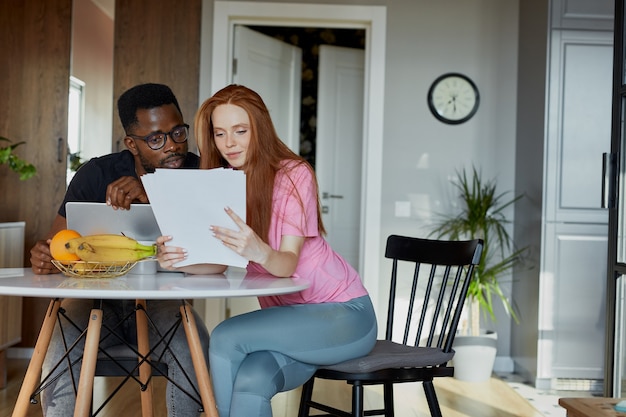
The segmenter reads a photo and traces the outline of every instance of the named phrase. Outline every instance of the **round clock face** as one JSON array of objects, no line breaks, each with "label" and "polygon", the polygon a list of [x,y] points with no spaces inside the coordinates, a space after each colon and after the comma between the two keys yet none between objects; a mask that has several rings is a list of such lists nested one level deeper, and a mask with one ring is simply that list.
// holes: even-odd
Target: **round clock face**
[{"label": "round clock face", "polygon": [[431,86],[428,93],[428,104],[431,111],[436,118],[444,123],[453,124],[459,124],[468,120],[476,113],[479,103],[479,95],[477,87],[467,76],[456,73],[449,73],[441,76],[436,79]]}]

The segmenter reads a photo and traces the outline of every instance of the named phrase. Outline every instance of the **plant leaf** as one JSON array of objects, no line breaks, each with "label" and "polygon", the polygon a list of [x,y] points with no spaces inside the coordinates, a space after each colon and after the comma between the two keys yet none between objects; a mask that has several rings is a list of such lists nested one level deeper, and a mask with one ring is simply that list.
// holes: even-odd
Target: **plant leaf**
[{"label": "plant leaf", "polygon": [[528,248],[516,249],[513,241],[506,228],[510,223],[503,212],[518,201],[523,195],[509,197],[510,192],[497,193],[495,180],[483,180],[481,173],[473,166],[470,174],[465,170],[457,171],[457,181],[453,184],[458,191],[462,206],[460,213],[456,215],[439,215],[434,229],[429,236],[444,237],[454,240],[483,238],[484,244],[480,262],[475,269],[473,278],[469,288],[468,297],[477,302],[484,316],[488,315],[495,321],[493,297],[499,298],[505,310],[515,321],[519,322],[514,307],[503,292],[500,283],[500,277],[509,272],[523,260]]}]

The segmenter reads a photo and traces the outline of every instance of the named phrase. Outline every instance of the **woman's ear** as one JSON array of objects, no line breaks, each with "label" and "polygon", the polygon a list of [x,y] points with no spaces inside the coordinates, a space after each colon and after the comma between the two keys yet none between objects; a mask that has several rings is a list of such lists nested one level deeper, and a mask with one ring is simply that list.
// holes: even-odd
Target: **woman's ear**
[{"label": "woman's ear", "polygon": [[139,153],[137,148],[135,140],[128,136],[127,135],[124,139],[124,142],[127,148],[132,154],[136,156]]}]

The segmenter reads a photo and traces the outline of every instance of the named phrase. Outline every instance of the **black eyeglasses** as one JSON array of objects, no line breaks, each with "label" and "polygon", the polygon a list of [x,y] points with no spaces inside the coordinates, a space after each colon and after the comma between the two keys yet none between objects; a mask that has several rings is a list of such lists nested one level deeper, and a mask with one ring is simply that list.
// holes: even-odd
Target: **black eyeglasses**
[{"label": "black eyeglasses", "polygon": [[166,143],[168,135],[175,143],[183,143],[187,141],[188,137],[188,133],[189,125],[185,124],[184,125],[176,127],[169,132],[165,133],[154,133],[143,137],[127,133],[126,135],[132,138],[145,141],[148,146],[153,150],[158,150],[164,147]]}]

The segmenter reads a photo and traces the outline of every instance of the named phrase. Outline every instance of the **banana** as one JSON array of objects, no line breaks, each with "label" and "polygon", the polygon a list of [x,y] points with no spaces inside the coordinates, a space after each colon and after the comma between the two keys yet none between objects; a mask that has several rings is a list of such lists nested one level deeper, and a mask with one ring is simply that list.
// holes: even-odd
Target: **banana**
[{"label": "banana", "polygon": [[80,264],[74,264],[72,270],[79,275],[84,275],[88,272],[89,272],[88,264],[78,263]]},{"label": "banana", "polygon": [[122,263],[126,261],[137,261],[144,258],[152,256],[155,254],[155,250],[138,250],[121,248],[123,249],[107,247],[99,247],[93,246],[86,242],[82,242],[76,249],[76,255],[80,257],[81,260],[93,262],[118,262]]},{"label": "banana", "polygon": [[95,235],[78,237],[70,240],[65,244],[66,248],[71,252],[76,254],[81,260],[93,262],[121,262],[136,261],[156,254],[156,245],[144,245],[131,238],[120,235],[106,234]]},{"label": "banana", "polygon": [[71,249],[67,244],[76,245],[76,242],[84,241],[94,246],[111,247],[122,249],[134,249],[147,250],[152,249],[152,245],[142,245],[136,240],[123,235],[111,234],[97,234],[91,235],[77,237],[68,241],[65,248]]}]

